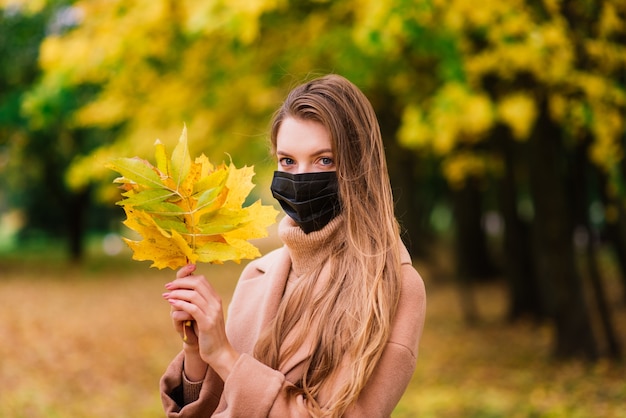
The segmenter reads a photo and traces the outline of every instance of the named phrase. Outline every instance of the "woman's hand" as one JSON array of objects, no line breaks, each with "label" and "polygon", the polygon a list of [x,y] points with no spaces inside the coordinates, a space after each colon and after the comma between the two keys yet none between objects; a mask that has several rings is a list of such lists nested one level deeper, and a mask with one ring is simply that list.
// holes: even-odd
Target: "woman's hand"
[{"label": "woman's hand", "polygon": [[[172,295],[169,291],[173,289],[173,282],[165,285],[168,290],[168,292],[164,293],[162,297],[166,298],[171,305],[171,316],[173,323],[175,329],[179,334],[184,343],[184,347],[186,351],[191,351],[195,348],[198,352],[198,343],[197,334],[195,329],[194,318],[188,313],[179,308],[176,308],[172,303]],[[197,266],[190,264],[177,271],[176,278],[179,279],[191,275]]]},{"label": "woman's hand", "polygon": [[[172,306],[172,318],[176,329],[182,337],[186,336],[184,344],[185,352],[191,354],[197,350],[201,359],[208,364],[225,380],[229,374],[239,355],[231,345],[226,336],[224,317],[221,298],[204,277],[200,275],[192,275],[195,270],[195,265],[188,265],[179,270],[174,281],[165,286],[168,292],[163,295]],[[194,321],[191,327],[184,325],[189,320]],[[193,379],[188,373],[186,364],[185,371],[189,379]]]}]

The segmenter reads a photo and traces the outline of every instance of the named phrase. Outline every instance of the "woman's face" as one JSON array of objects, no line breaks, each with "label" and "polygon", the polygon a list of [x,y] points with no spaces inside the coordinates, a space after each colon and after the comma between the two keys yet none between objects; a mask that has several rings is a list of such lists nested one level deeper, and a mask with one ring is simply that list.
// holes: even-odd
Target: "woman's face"
[{"label": "woman's face", "polygon": [[299,119],[288,117],[281,124],[277,134],[276,143],[276,153],[278,161],[278,170],[295,174],[315,172],[332,171],[336,170],[330,134],[324,125],[316,121]]}]

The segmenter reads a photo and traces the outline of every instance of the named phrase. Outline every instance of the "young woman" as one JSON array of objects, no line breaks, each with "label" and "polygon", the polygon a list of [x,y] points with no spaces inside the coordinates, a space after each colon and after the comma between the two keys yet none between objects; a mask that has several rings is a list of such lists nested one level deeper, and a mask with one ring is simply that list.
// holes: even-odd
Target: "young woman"
[{"label": "young woman", "polygon": [[272,147],[279,164],[270,188],[287,215],[279,223],[279,234],[284,246],[245,266],[230,304],[226,326],[220,298],[203,276],[196,276],[192,265],[180,269],[164,295],[172,307],[171,315],[176,329],[182,338],[184,323],[193,319],[193,328],[188,326],[182,352],[172,361],[161,381],[162,400],[168,417],[389,417],[413,375],[424,320],[426,299],[424,285],[400,239],[378,122],[369,101],[357,87],[339,75],[328,75],[295,88],[275,115],[271,135]]}]

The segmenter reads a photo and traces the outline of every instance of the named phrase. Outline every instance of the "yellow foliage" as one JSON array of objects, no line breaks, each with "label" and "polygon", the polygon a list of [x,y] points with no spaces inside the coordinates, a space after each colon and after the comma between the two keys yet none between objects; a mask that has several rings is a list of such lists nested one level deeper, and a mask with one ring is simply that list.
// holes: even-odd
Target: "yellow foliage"
[{"label": "yellow foliage", "polygon": [[[246,146],[252,135],[259,135],[262,117],[263,129],[271,111],[280,101],[281,91],[267,85],[264,72],[249,70],[256,67],[249,54],[243,60],[233,52],[230,39],[250,41],[258,36],[256,22],[264,12],[283,6],[282,0],[270,0],[255,2],[137,0],[130,2],[119,0],[81,0],[74,4],[84,18],[78,27],[60,36],[49,36],[41,46],[40,63],[45,72],[44,80],[59,84],[59,73],[68,85],[95,84],[100,87],[98,95],[74,114],[72,127],[105,128],[123,126],[115,138],[116,152],[140,155],[146,152],[144,138],[165,134],[174,137],[179,130],[180,121],[184,120],[202,138],[211,138],[212,158],[222,158],[225,148],[237,150],[239,158],[259,147]],[[94,155],[76,159],[68,175],[69,183],[79,187],[85,184],[79,177],[90,180],[104,178],[102,164],[92,164],[101,157]],[[236,68],[246,69],[245,75],[236,74]]]},{"label": "yellow foliage", "polygon": [[558,93],[553,93],[548,98],[548,106],[550,114],[551,119],[559,123],[563,122],[565,118],[567,113],[567,109],[568,105],[567,100],[563,95]]},{"label": "yellow foliage", "polygon": [[285,0],[258,0],[254,1],[244,0],[214,0],[208,1],[186,0],[181,2],[186,16],[185,22],[186,30],[192,33],[198,33],[209,34],[220,31],[229,33],[246,44],[252,43],[259,35],[259,18],[265,12],[285,6]]},{"label": "yellow foliage", "polygon": [[620,163],[624,156],[624,151],[620,139],[625,130],[624,121],[624,116],[613,109],[598,104],[594,112],[594,119],[592,123],[592,128],[595,138],[589,149],[590,159],[598,166],[608,170]]},{"label": "yellow foliage", "polygon": [[[615,5],[610,2],[603,2],[598,25],[601,37],[608,37],[614,34],[619,34],[623,32],[626,24],[626,19],[624,18],[623,9],[621,17]],[[623,4],[622,7],[624,10]]]},{"label": "yellow foliage", "polygon": [[136,158],[119,158],[112,160],[107,166],[123,175],[114,181],[122,185],[124,199],[117,203],[124,207],[127,218],[124,224],[142,237],[141,241],[124,239],[133,251],[133,258],[137,260],[153,260],[153,267],[175,269],[191,262],[221,263],[227,260],[239,260],[258,257],[261,253],[246,240],[267,236],[266,228],[275,221],[277,212],[272,206],[263,206],[259,201],[247,207],[243,207],[247,196],[254,186],[251,179],[254,174],[253,167],[236,168],[233,164],[214,166],[204,154],[192,161],[188,151],[186,129],[184,129],[178,144],[169,159],[162,143],[157,140],[155,153],[156,167],[144,160]]},{"label": "yellow foliage", "polygon": [[485,177],[487,173],[494,173],[499,174],[502,168],[499,163],[488,155],[472,152],[463,151],[449,155],[444,159],[442,168],[445,178],[453,189],[460,189],[465,185],[466,179],[471,177],[480,179]]},{"label": "yellow foliage", "polygon": [[0,0],[0,9],[18,10],[23,13],[33,14],[39,12],[44,8],[46,4],[46,0]]},{"label": "yellow foliage", "polygon": [[584,44],[586,53],[595,61],[603,73],[610,73],[614,71],[619,71],[620,68],[626,67],[626,46],[615,43],[604,41],[606,40],[588,39],[584,41]]},{"label": "yellow foliage", "polygon": [[[479,4],[465,0],[401,1],[352,0],[339,2],[315,1],[308,14],[295,19],[289,9],[295,5],[285,0],[180,0],[79,0],[73,4],[84,18],[78,27],[59,36],[49,36],[42,45],[40,59],[48,83],[95,84],[102,88],[97,98],[77,112],[73,121],[77,127],[124,127],[116,140],[124,152],[143,153],[144,137],[176,132],[182,119],[202,138],[211,138],[212,159],[221,158],[224,146],[246,152],[251,137],[259,134],[283,95],[277,85],[290,83],[283,79],[319,71],[350,69],[366,87],[386,88],[404,109],[398,138],[404,145],[445,155],[479,142],[491,134],[496,120],[508,124],[519,141],[529,137],[539,110],[531,97],[509,93],[520,88],[532,89],[548,100],[550,115],[567,133],[576,137],[591,133],[596,142],[593,161],[616,162],[601,156],[613,151],[620,131],[612,116],[596,116],[594,112],[625,112],[625,89],[615,80],[626,65],[626,46],[617,41],[625,36],[625,1],[607,0],[598,5],[598,18],[579,27],[568,22],[562,0],[542,0],[537,7],[526,0],[487,0]],[[71,170],[72,184],[82,184],[78,171],[88,180],[103,175],[93,156],[77,160]],[[357,70],[348,63],[354,55],[358,63],[367,56],[373,63]],[[582,14],[579,0],[570,6]],[[3,0],[5,4],[26,2]]]},{"label": "yellow foliage", "polygon": [[551,15],[555,15],[558,14],[562,6],[562,0],[543,0],[543,4],[546,9]]},{"label": "yellow foliage", "polygon": [[117,153],[110,147],[101,147],[91,154],[86,156],[75,158],[66,173],[65,180],[69,187],[75,190],[80,190],[86,188],[89,184],[102,176],[105,171],[105,163]]},{"label": "yellow foliage", "polygon": [[425,148],[429,143],[432,133],[430,126],[426,123],[424,115],[422,111],[419,107],[413,105],[409,105],[403,111],[401,127],[398,133],[398,139],[401,144],[409,148],[414,148],[416,149]]},{"label": "yellow foliage", "polygon": [[451,152],[458,143],[474,143],[481,140],[493,125],[494,117],[490,99],[484,94],[472,92],[466,87],[458,83],[448,83],[441,88],[430,104],[427,113],[423,113],[417,106],[410,105],[405,108],[401,127],[398,135],[401,142],[409,147],[420,148],[431,146],[433,151],[440,156]]},{"label": "yellow foliage", "polygon": [[[551,83],[561,82],[571,70],[574,60],[574,48],[565,28],[562,20],[556,19],[543,24],[533,23],[529,16],[522,14],[513,14],[500,22],[494,22],[489,32],[489,36],[492,43],[489,48],[476,53],[469,51],[465,61],[465,67],[471,80],[479,80],[486,73],[498,74],[505,79],[513,79],[515,75],[521,72],[530,72],[536,79]],[[517,40],[512,44],[511,39]]]},{"label": "yellow foliage", "polygon": [[524,140],[528,138],[536,120],[538,111],[534,100],[529,94],[523,93],[514,93],[505,97],[498,103],[497,110],[499,119],[510,127],[515,139],[520,140]]},{"label": "yellow foliage", "polygon": [[[402,52],[401,48],[402,42],[398,41],[405,38],[403,23],[409,16],[401,16],[393,11],[393,3],[374,0],[356,0],[353,7],[356,23],[353,34],[356,43],[371,53],[378,53],[382,51],[390,58],[398,56]],[[371,33],[377,33],[376,42],[372,42]]]},{"label": "yellow foliage", "polygon": [[127,116],[128,112],[126,108],[127,100],[119,97],[113,97],[105,93],[101,97],[98,101],[91,102],[79,110],[76,115],[76,121],[79,126],[84,126],[107,127],[123,121]]},{"label": "yellow foliage", "polygon": [[491,101],[485,94],[476,94],[468,97],[464,111],[461,116],[462,129],[472,138],[477,138],[489,131],[493,124],[493,113]]}]

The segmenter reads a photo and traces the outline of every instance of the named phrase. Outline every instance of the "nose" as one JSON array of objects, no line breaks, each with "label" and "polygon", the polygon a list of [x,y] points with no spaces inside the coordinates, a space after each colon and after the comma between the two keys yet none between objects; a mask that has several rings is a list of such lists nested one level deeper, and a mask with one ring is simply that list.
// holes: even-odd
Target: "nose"
[{"label": "nose", "polygon": [[310,164],[305,164],[307,163],[303,164],[298,164],[296,172],[296,174],[309,173],[314,171],[313,166]]}]

